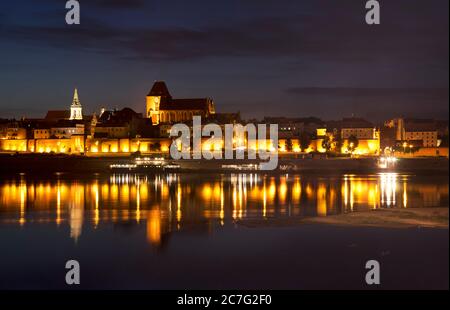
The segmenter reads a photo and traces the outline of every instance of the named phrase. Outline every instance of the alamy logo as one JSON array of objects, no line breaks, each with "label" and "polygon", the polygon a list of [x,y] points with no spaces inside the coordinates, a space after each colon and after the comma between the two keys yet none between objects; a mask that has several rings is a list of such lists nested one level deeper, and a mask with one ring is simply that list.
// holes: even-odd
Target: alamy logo
[{"label": "alamy logo", "polygon": [[67,25],[80,24],[80,5],[78,1],[74,0],[70,0],[66,2],[65,8],[70,10],[66,13],[65,21],[66,20]]},{"label": "alamy logo", "polygon": [[372,285],[374,284],[379,285],[380,283],[380,265],[378,261],[374,260],[369,260],[368,262],[367,260],[365,267],[370,270],[366,273],[366,275],[365,280],[368,285]]},{"label": "alamy logo", "polygon": [[80,265],[78,261],[76,260],[70,260],[66,262],[65,268],[70,270],[66,273],[65,279],[66,283],[66,284],[71,285],[76,284],[76,285],[80,284]]},{"label": "alamy logo", "polygon": [[[278,164],[278,124],[270,124],[269,129],[269,138],[267,138],[267,124],[248,124],[244,126],[240,124],[224,124],[225,134],[223,141],[222,126],[213,123],[207,124],[202,128],[201,120],[200,116],[193,116],[192,151],[192,159],[222,159],[222,140],[225,159],[235,159],[244,160],[246,151],[249,159],[257,159],[257,153],[261,162],[259,165],[259,170],[275,170]],[[170,154],[172,158],[176,160],[183,159],[191,159],[191,129],[185,124],[179,123],[172,126],[170,132],[170,137],[179,137],[172,142],[170,149]],[[213,146],[220,145],[220,149],[202,148],[202,137],[211,137],[203,144]],[[234,151],[236,151],[236,158],[234,158]]]},{"label": "alamy logo", "polygon": [[380,5],[378,1],[374,0],[370,0],[366,2],[366,4],[365,8],[368,9],[368,10],[365,17],[366,23],[369,25],[379,25],[380,23]]}]

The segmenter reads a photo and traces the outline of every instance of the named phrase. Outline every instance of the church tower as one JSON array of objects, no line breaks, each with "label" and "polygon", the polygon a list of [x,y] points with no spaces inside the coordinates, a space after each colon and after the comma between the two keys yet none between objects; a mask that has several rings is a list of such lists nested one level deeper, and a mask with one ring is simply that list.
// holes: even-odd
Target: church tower
[{"label": "church tower", "polygon": [[73,100],[70,109],[70,120],[81,120],[83,119],[82,112],[82,107],[78,98],[78,95],[77,90],[75,87]]},{"label": "church tower", "polygon": [[160,108],[161,104],[169,103],[172,99],[170,94],[164,81],[156,81],[150,91],[146,97],[146,117],[152,119],[153,126],[160,123]]}]

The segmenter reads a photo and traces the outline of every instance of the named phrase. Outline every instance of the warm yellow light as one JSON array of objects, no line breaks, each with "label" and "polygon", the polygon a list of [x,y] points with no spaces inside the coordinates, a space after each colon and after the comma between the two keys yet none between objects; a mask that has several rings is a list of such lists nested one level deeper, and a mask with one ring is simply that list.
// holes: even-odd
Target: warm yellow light
[{"label": "warm yellow light", "polygon": [[207,201],[210,200],[212,194],[212,190],[210,185],[209,184],[205,184],[207,185],[204,185],[202,191],[202,195],[203,199]]},{"label": "warm yellow light", "polygon": [[152,210],[148,212],[147,225],[147,239],[150,243],[155,245],[159,245],[161,241],[161,215],[159,210]]}]

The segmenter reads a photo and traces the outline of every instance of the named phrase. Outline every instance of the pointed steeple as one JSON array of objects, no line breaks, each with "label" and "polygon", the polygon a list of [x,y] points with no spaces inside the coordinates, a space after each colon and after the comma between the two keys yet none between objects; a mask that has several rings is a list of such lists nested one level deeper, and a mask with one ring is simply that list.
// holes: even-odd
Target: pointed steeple
[{"label": "pointed steeple", "polygon": [[82,107],[78,97],[78,93],[77,88],[75,88],[74,93],[73,99],[70,110],[71,110],[71,113],[70,120],[79,120],[83,119],[82,112]]},{"label": "pointed steeple", "polygon": [[72,106],[81,106],[78,96],[78,93],[77,88],[75,88],[74,93],[72,104]]}]

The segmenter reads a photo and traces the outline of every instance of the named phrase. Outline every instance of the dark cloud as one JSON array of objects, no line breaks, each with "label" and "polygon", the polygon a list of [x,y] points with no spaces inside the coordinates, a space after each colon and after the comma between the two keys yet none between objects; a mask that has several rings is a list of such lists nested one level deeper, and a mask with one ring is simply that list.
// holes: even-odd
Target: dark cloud
[{"label": "dark cloud", "polygon": [[[300,11],[280,16],[250,17],[242,21],[230,19],[229,23],[198,25],[176,25],[175,21],[172,26],[160,27],[145,25],[145,18],[151,20],[156,17],[153,9],[145,8],[145,1],[137,0],[91,0],[81,5],[110,8],[141,8],[139,17],[143,23],[139,26],[133,25],[127,26],[132,17],[114,19],[114,23],[96,20],[89,14],[89,9],[84,9],[81,26],[68,26],[61,23],[61,15],[59,11],[59,22],[51,24],[25,25],[21,24],[5,25],[2,38],[12,41],[31,41],[35,44],[47,45],[72,49],[74,45],[82,46],[96,44],[94,50],[115,52],[122,58],[155,61],[182,61],[215,57],[287,57],[301,62],[306,56],[308,61],[339,62],[343,63],[380,62],[387,64],[413,62],[443,63],[448,66],[448,10],[448,1],[435,0],[439,5],[431,5],[425,1],[392,1],[383,3],[382,25],[373,27],[366,25],[364,21],[365,10],[361,1],[336,2],[320,0],[308,2],[304,12]],[[161,19],[170,21],[171,16],[163,16]],[[259,6],[266,5],[274,1],[265,1]],[[201,5],[202,1],[193,1],[194,4]],[[254,9],[259,7],[254,3]],[[97,16],[102,14],[97,11]]]},{"label": "dark cloud", "polygon": [[332,88],[314,87],[293,87],[285,90],[287,94],[296,95],[309,95],[313,96],[318,95],[323,95],[341,97],[363,97],[370,96],[368,97],[381,96],[426,96],[448,100],[449,94],[449,88],[340,88],[336,87]]},{"label": "dark cloud", "polygon": [[449,88],[339,88],[298,87],[285,89],[286,93],[290,95],[293,100],[301,105],[304,104],[303,109],[308,111],[314,115],[318,115],[330,119],[329,111],[334,111],[333,114],[345,115],[349,116],[353,114],[369,118],[369,119],[381,121],[386,117],[386,113],[393,115],[408,117],[414,117],[418,115],[431,118],[435,117],[447,119],[449,110]]},{"label": "dark cloud", "polygon": [[[364,102],[374,115],[379,112],[374,108],[383,106],[384,112],[400,113],[403,107],[420,115],[422,106],[433,106],[438,113],[448,111],[448,89],[442,91],[448,84],[448,0],[408,0],[382,1],[381,25],[369,26],[364,23],[365,1],[358,0],[336,1],[314,0],[280,2],[275,0],[214,2],[197,0],[187,1],[109,1],[103,0],[81,1],[82,11],[81,25],[69,26],[64,23],[64,1],[55,6],[56,0],[47,0],[47,7],[27,11],[31,19],[21,18],[21,10],[5,15],[6,10],[0,14],[0,43],[12,43],[10,59],[19,64],[14,58],[14,47],[45,47],[49,55],[62,55],[61,50],[75,54],[82,71],[91,70],[99,75],[104,72],[95,67],[97,60],[114,65],[125,76],[132,65],[140,75],[132,81],[138,85],[147,74],[155,74],[151,78],[166,79],[169,74],[184,91],[198,87],[217,87],[222,101],[236,105],[236,98],[244,98],[247,105],[263,100],[270,102],[282,101],[286,106],[284,110],[294,114],[299,102],[312,102],[317,111],[309,105],[302,106],[299,113],[306,111],[311,115],[337,107],[344,115],[360,108],[359,103]],[[267,114],[272,107],[280,105],[267,104]],[[227,87],[233,88],[233,94],[225,91]],[[102,58],[98,54],[112,56]]]},{"label": "dark cloud", "polygon": [[[145,0],[90,0],[86,1],[80,0],[79,3],[83,6],[99,8],[110,9],[136,9],[141,8],[145,6]],[[63,8],[68,0],[45,0],[49,3],[60,3]]]},{"label": "dark cloud", "polygon": [[306,56],[312,61],[341,62],[396,61],[400,62],[411,61],[441,61],[448,64],[448,31],[442,26],[443,18],[438,18],[423,24],[415,29],[406,23],[398,24],[393,20],[387,20],[376,29],[368,27],[359,19],[346,17],[348,11],[345,15],[333,14],[317,15],[313,17],[308,15],[256,18],[252,20],[224,25],[211,25],[195,28],[191,27],[139,28],[125,28],[83,17],[81,25],[75,27],[63,25],[55,26],[12,26],[4,36],[14,40],[24,39],[33,41],[37,44],[71,48],[75,45],[81,46],[94,43],[99,51],[109,50],[117,52],[120,57],[154,61],[169,60],[187,60],[214,57],[286,57],[301,59]]},{"label": "dark cloud", "polygon": [[129,8],[140,8],[144,7],[145,3],[145,0],[91,0],[88,2],[94,6],[104,8],[116,8],[120,9]]},{"label": "dark cloud", "polygon": [[40,46],[62,48],[81,51],[88,49],[105,52],[115,50],[120,33],[111,27],[94,19],[87,18],[83,18],[83,23],[76,26],[72,26],[64,24],[60,26],[47,25],[43,26],[7,25],[0,27],[0,34],[3,38],[18,42],[26,43]]}]

